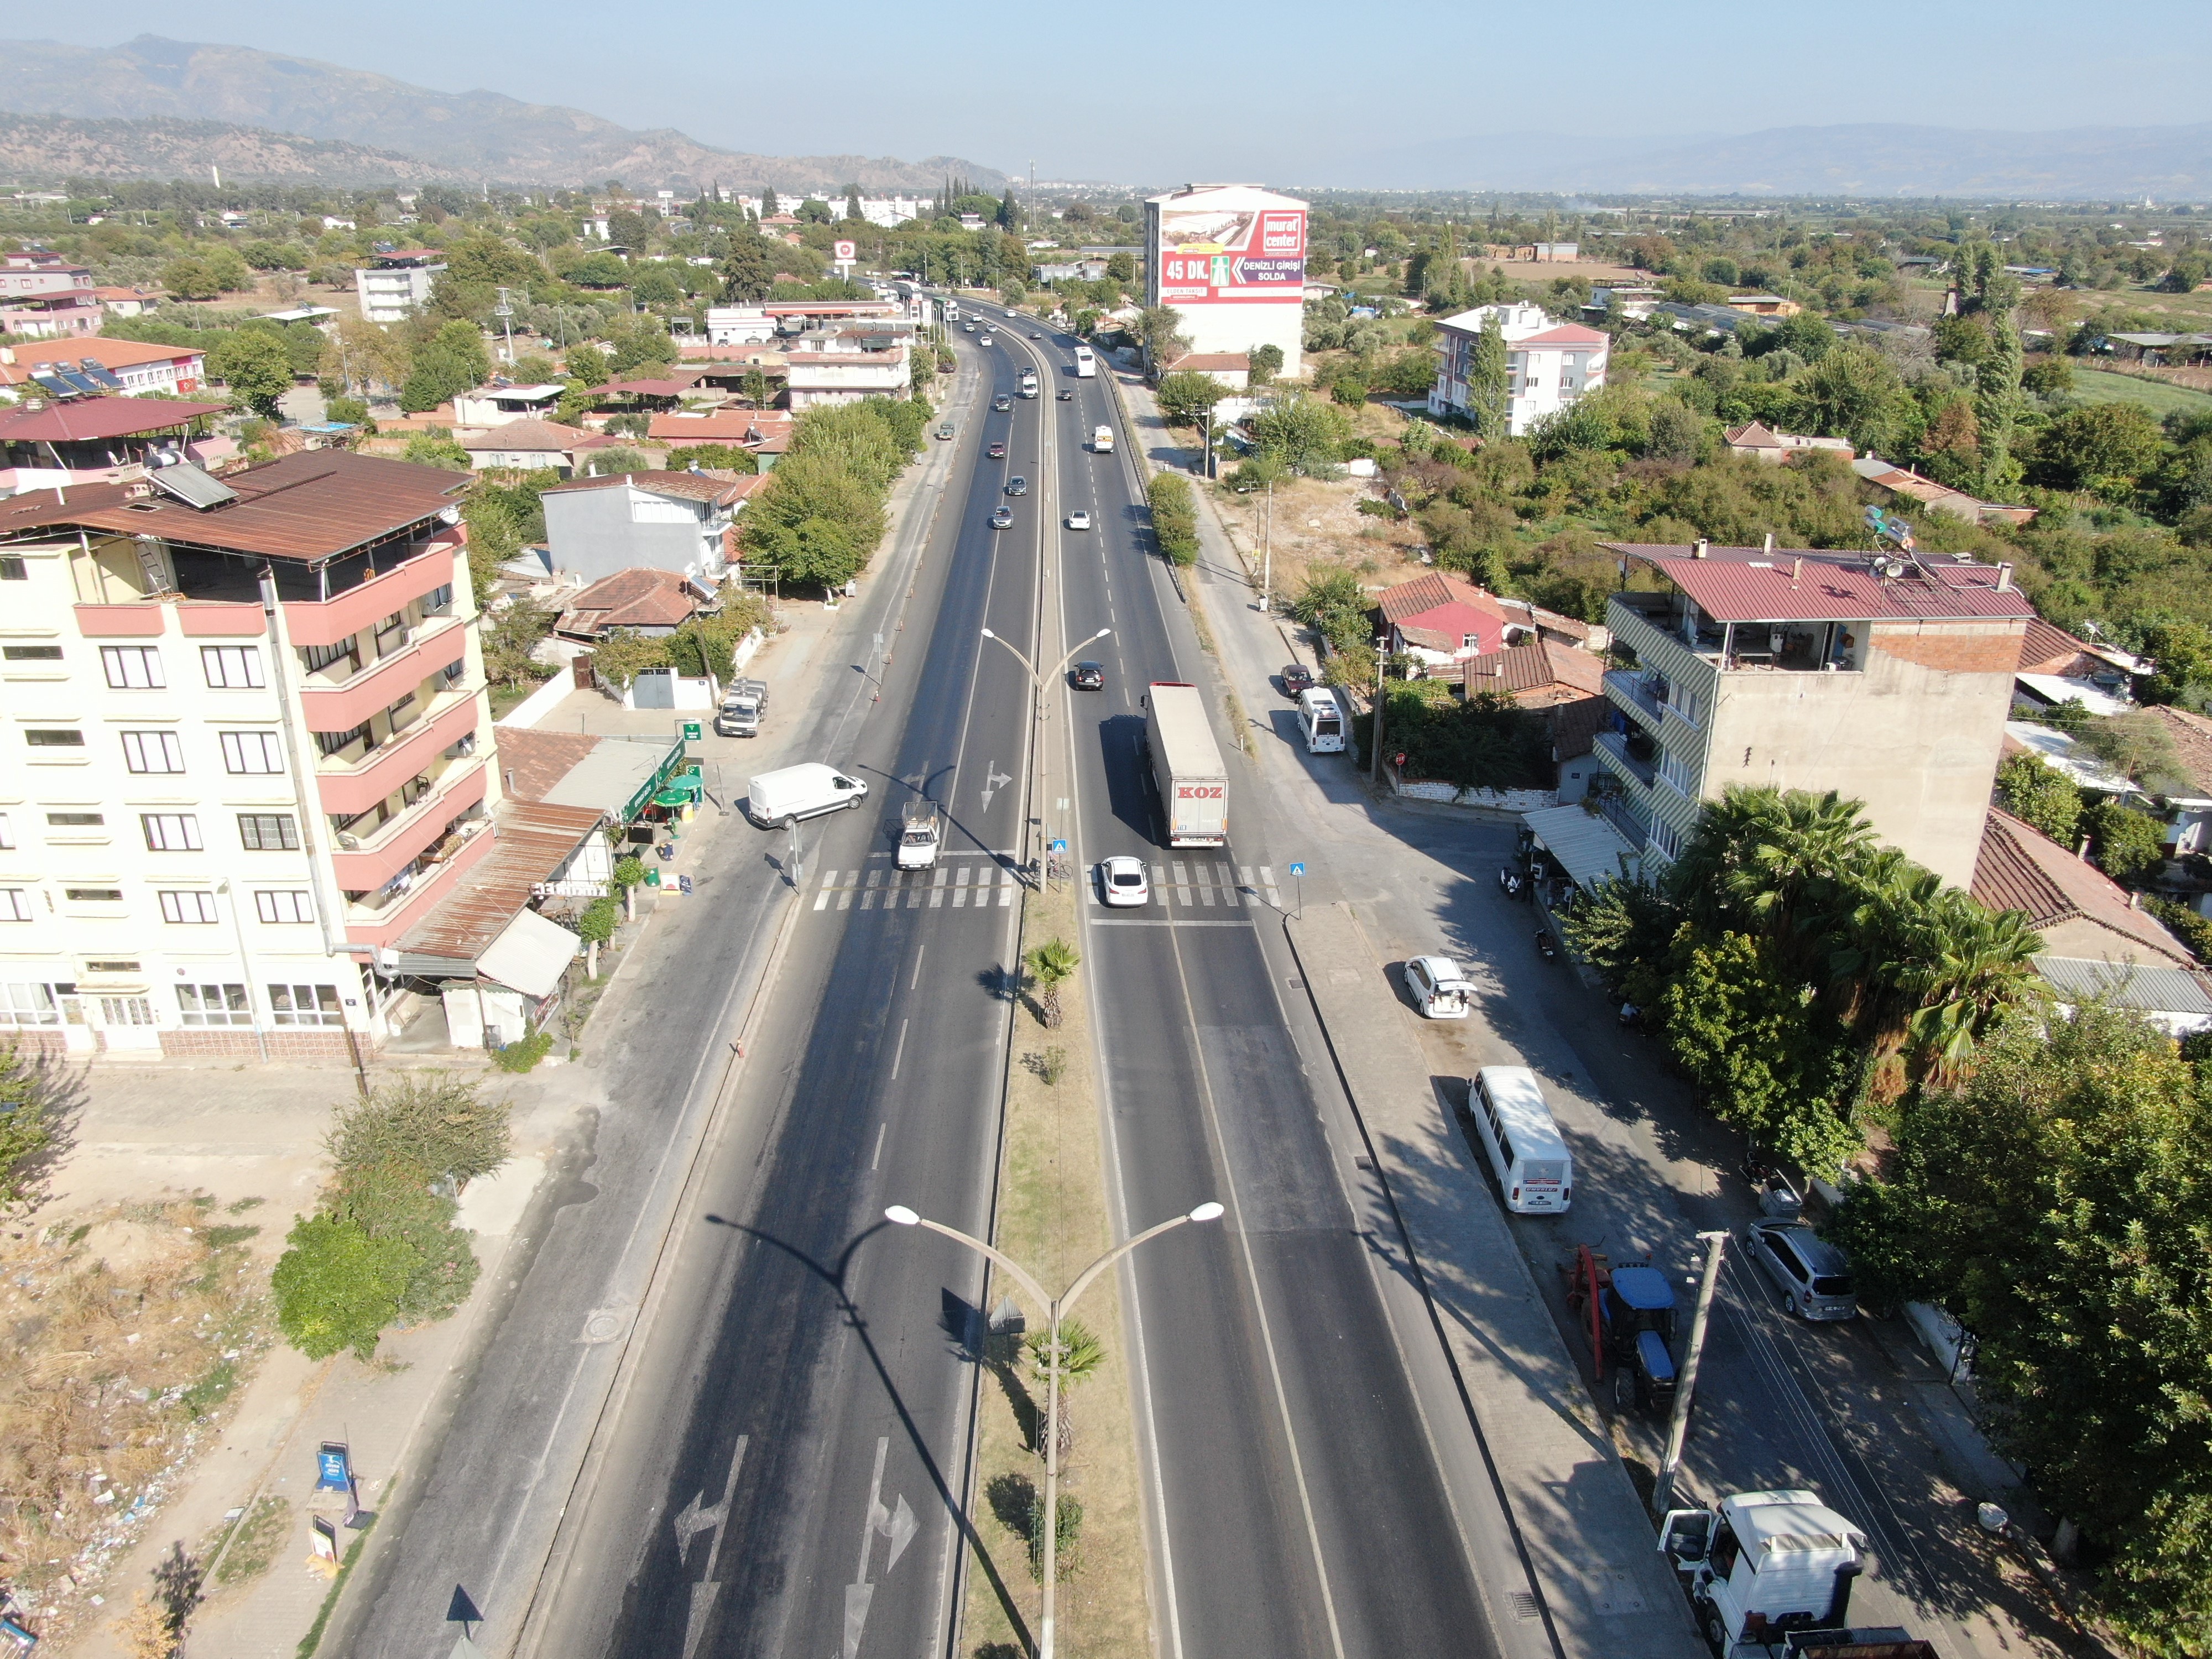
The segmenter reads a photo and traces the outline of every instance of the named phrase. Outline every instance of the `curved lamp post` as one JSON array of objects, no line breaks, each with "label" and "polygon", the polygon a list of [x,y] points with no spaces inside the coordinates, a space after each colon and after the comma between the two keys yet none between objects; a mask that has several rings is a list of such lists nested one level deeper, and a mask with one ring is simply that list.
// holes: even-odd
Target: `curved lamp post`
[{"label": "curved lamp post", "polygon": [[[998,642],[1013,654],[1031,679],[1033,690],[1033,721],[1039,726],[1048,716],[1048,704],[1044,697],[1045,678],[1038,674],[1031,661],[1008,641],[987,626],[980,630],[983,639]],[[1060,661],[1053,672],[1055,678],[1085,647],[1112,635],[1111,628],[1103,628],[1077,644]],[[1041,798],[1043,761],[1042,743],[1031,744],[1032,802]],[[1036,866],[1042,872],[1045,861],[1039,860]]]},{"label": "curved lamp post", "polygon": [[1023,1267],[988,1243],[921,1215],[908,1206],[893,1204],[883,1212],[886,1220],[902,1226],[920,1226],[960,1243],[1003,1268],[1048,1315],[1050,1346],[1047,1353],[1047,1401],[1044,1425],[1046,1472],[1042,1553],[1042,1591],[1038,1659],[1054,1659],[1055,1632],[1058,1457],[1058,1407],[1062,1358],[1061,1329],[1064,1315],[1104,1271],[1139,1246],[1186,1223],[1214,1221],[1225,1212],[1222,1203],[1209,1200],[1130,1237],[1082,1270],[1060,1297],[1050,1297]]}]

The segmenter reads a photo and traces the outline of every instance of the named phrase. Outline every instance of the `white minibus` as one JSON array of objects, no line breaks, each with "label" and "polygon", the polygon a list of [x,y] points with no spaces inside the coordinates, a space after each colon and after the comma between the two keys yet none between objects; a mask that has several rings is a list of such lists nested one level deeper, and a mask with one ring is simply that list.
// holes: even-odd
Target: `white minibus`
[{"label": "white minibus", "polygon": [[1564,1213],[1571,1206],[1572,1185],[1571,1157],[1543,1099],[1534,1072],[1523,1066],[1488,1066],[1477,1073],[1470,1089],[1469,1111],[1510,1211],[1522,1213]]},{"label": "white minibus", "polygon": [[1346,744],[1342,708],[1333,689],[1326,687],[1313,687],[1299,694],[1299,717],[1310,753],[1341,753]]}]

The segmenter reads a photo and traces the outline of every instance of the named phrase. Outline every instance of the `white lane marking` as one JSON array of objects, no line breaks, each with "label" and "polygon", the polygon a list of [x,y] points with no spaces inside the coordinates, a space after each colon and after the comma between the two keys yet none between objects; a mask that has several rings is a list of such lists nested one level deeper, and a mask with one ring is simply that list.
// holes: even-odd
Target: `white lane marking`
[{"label": "white lane marking", "polygon": [[738,1475],[749,1445],[749,1436],[741,1436],[738,1440],[720,1503],[710,1510],[701,1507],[702,1491],[672,1519],[678,1542],[680,1561],[686,1559],[692,1538],[700,1531],[712,1527],[716,1535],[708,1553],[702,1578],[691,1585],[684,1659],[693,1659],[721,1586],[714,1576],[726,1529],[726,1522]]},{"label": "white lane marking", "polygon": [[879,1169],[881,1153],[888,1126],[887,1118],[880,1126],[871,1165],[872,1173]]},{"label": "white lane marking", "polygon": [[848,909],[851,906],[854,892],[853,888],[848,887],[840,890],[836,908],[842,912]]},{"label": "white lane marking", "polygon": [[999,895],[999,908],[1006,908],[1010,906],[1016,892],[1018,884],[1013,872],[1010,871],[1004,872]]},{"label": "white lane marking", "polygon": [[1217,920],[1177,919],[1152,920],[1142,919],[1094,918],[1088,923],[1092,927],[1143,927],[1182,928],[1251,928],[1252,923],[1243,920],[1225,921]]},{"label": "white lane marking", "polygon": [[909,1020],[902,1018],[894,1058],[894,1063],[890,1074],[890,1080],[896,1081],[899,1074]]},{"label": "white lane marking", "polygon": [[929,899],[930,908],[941,908],[945,894],[945,887],[950,877],[950,870],[941,866],[934,872]]},{"label": "white lane marking", "polygon": [[823,911],[830,902],[833,886],[837,872],[824,872],[813,909],[817,912]]}]

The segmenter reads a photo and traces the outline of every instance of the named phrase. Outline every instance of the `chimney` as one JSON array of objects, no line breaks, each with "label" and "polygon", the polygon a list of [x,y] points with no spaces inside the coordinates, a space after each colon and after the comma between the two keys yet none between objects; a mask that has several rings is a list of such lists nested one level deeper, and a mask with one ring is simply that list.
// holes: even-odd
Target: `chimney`
[{"label": "chimney", "polygon": [[1795,588],[1802,577],[1802,556],[1793,558],[1792,581]]},{"label": "chimney", "polygon": [[2007,561],[1997,564],[1997,578],[1995,589],[1999,592],[2008,592],[2011,590],[2014,565]]},{"label": "chimney", "polygon": [[1702,560],[1707,557],[1710,545],[1709,538],[1700,537],[1694,544],[1692,549],[1692,557]]},{"label": "chimney", "polygon": [[2085,862],[2089,861],[2091,842],[2091,838],[2084,835],[2080,840],[2076,850],[2076,857]]},{"label": "chimney", "polygon": [[1774,550],[1774,538],[1772,532],[1769,532],[1765,534],[1763,551],[1770,558]]}]

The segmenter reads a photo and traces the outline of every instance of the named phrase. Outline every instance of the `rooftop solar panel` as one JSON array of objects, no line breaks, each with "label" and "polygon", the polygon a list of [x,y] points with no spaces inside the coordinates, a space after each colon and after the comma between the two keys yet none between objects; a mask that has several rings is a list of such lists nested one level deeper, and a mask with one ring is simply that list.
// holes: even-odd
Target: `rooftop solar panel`
[{"label": "rooftop solar panel", "polygon": [[237,493],[192,463],[183,462],[154,470],[150,475],[153,483],[185,504],[204,510],[238,500]]}]

